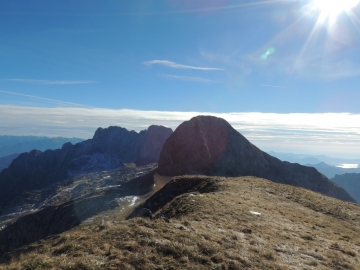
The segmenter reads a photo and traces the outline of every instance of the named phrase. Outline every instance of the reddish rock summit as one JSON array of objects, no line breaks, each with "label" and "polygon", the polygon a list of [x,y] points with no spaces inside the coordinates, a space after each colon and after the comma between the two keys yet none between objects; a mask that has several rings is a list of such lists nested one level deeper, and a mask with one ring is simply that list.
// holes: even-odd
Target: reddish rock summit
[{"label": "reddish rock summit", "polygon": [[165,143],[160,155],[158,170],[159,174],[164,175],[173,176],[189,174],[195,174],[225,176],[255,176],[265,178],[280,183],[303,187],[326,195],[347,201],[355,202],[355,200],[344,190],[329,180],[315,169],[294,163],[284,162],[260,150],[232,127],[228,122],[223,119],[211,116],[198,116],[181,124],[170,136]]}]

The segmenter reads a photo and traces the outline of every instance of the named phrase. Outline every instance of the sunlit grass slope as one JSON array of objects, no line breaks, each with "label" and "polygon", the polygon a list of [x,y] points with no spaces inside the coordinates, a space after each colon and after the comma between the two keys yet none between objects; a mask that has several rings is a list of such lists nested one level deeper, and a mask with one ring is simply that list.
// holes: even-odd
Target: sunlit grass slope
[{"label": "sunlit grass slope", "polygon": [[[222,177],[182,176],[174,179],[165,186],[171,184],[177,187],[176,196],[157,211],[171,220],[167,222],[162,219],[151,219],[139,217],[121,221],[118,209],[111,210],[94,219],[93,223],[84,223],[60,235],[51,237],[33,244],[8,256],[9,261],[2,264],[2,269],[360,269],[360,206],[321,195],[304,189],[286,185],[276,184],[267,180],[253,177],[228,178]],[[195,185],[182,189],[181,182],[196,181]],[[161,195],[163,189],[153,196]]]}]

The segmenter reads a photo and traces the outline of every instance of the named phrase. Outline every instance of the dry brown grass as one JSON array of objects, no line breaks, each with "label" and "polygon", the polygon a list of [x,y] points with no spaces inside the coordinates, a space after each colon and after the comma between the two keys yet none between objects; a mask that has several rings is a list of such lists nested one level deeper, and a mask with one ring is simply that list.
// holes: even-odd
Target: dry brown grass
[{"label": "dry brown grass", "polygon": [[[166,223],[161,219],[151,220],[143,218],[135,218],[128,220],[120,220],[116,209],[106,213],[109,218],[105,221],[98,219],[93,223],[84,223],[73,229],[58,236],[32,244],[28,252],[15,252],[10,262],[0,265],[4,269],[225,269],[360,269],[360,205],[342,202],[301,188],[276,184],[266,180],[253,177],[231,178],[218,178],[208,178],[211,185],[215,185],[217,191],[203,194],[196,192],[183,194],[177,197],[160,210],[172,222]],[[260,212],[261,216],[253,215],[250,211]]]}]

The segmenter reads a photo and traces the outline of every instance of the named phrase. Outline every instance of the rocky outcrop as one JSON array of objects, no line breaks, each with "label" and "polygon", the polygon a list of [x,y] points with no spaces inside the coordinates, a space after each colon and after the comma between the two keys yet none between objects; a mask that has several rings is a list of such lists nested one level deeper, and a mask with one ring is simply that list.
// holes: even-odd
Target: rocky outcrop
[{"label": "rocky outcrop", "polygon": [[265,178],[280,183],[303,187],[336,198],[347,201],[356,202],[347,192],[330,181],[323,175],[313,168],[287,162],[283,162],[278,159],[267,154],[259,149],[238,132],[227,122],[223,119],[211,116],[198,116],[181,124],[169,138],[164,145],[160,155],[158,170],[159,174],[171,176],[191,174],[227,176],[255,176]]},{"label": "rocky outcrop", "polygon": [[24,153],[14,160],[11,165],[0,173],[0,210],[12,199],[26,190],[34,190],[62,180],[73,174],[95,171],[117,169],[123,167],[123,163],[138,162],[142,164],[149,163],[157,163],[163,144],[173,131],[168,128],[160,126],[150,126],[148,130],[141,131],[140,133],[133,131],[129,131],[124,128],[112,126],[108,128],[99,128],[95,133],[92,139],[73,145],[70,142],[63,145],[62,149],[52,150],[48,150],[44,152],[34,150],[28,153]]},{"label": "rocky outcrop", "polygon": [[[190,192],[205,193],[214,192],[218,190],[217,179],[206,176],[195,176],[187,175],[185,176],[180,176],[172,178],[165,186],[148,199],[147,199],[143,205],[144,209],[149,209],[153,214],[170,202],[176,197],[185,193]],[[137,211],[135,214],[129,217],[137,216]]]}]

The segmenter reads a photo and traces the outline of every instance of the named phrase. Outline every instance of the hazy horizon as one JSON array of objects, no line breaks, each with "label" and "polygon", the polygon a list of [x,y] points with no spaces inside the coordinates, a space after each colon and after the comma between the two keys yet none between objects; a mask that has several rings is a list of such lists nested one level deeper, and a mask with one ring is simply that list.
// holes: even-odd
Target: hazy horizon
[{"label": "hazy horizon", "polygon": [[201,0],[193,1],[175,0],[155,2],[144,0],[124,2],[112,0],[103,2],[93,1],[80,2],[67,0],[58,2],[21,0],[0,2],[0,22],[3,26],[0,45],[0,135],[28,135],[91,138],[97,128],[115,125],[139,131],[154,123],[174,128],[199,113],[222,117],[254,144],[264,151],[302,153],[355,158],[360,158],[360,94],[359,87],[360,65],[360,1],[327,2],[315,0],[267,0],[261,1],[239,0]]},{"label": "hazy horizon", "polygon": [[[324,155],[347,158],[360,158],[360,139],[357,135],[360,131],[356,124],[360,122],[360,115],[349,114],[345,113],[339,114],[335,113],[315,114],[283,114],[254,112],[240,113],[185,112],[148,111],[120,109],[116,110],[101,108],[64,108],[26,107],[25,111],[20,111],[25,107],[9,106],[0,106],[0,120],[3,124],[0,128],[0,135],[28,135],[58,137],[76,137],[84,139],[91,138],[98,127],[106,128],[110,126],[119,126],[138,132],[147,128],[151,125],[162,125],[175,130],[177,126],[195,116],[200,115],[211,115],[223,118],[228,121],[231,125],[251,142],[264,151],[272,151],[290,153],[316,155]],[[327,118],[332,118],[333,122],[326,122]]]}]

